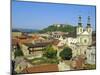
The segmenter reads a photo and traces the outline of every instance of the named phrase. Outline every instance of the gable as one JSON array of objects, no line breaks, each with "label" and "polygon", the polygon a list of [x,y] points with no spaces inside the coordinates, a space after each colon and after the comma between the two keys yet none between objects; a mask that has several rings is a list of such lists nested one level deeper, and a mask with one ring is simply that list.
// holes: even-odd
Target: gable
[{"label": "gable", "polygon": [[80,34],[82,35],[88,35],[90,34],[86,31],[84,31],[84,32]]}]

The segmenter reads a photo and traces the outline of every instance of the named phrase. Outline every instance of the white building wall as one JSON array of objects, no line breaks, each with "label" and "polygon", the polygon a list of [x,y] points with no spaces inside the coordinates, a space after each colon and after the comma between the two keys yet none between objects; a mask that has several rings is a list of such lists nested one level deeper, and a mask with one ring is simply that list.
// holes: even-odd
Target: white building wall
[{"label": "white building wall", "polygon": [[29,54],[29,52],[28,47],[23,44],[22,46],[21,44],[21,49],[24,55],[24,56],[28,56]]},{"label": "white building wall", "polygon": [[87,63],[91,64],[95,64],[95,60],[97,59],[95,59],[96,53],[95,52],[96,48],[94,47],[89,47],[87,50],[86,55],[87,59]]}]

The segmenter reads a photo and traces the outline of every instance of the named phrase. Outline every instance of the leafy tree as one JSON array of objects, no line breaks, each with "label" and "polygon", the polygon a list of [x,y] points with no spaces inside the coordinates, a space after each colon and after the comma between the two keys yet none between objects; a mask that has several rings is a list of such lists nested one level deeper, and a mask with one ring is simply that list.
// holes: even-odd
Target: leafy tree
[{"label": "leafy tree", "polygon": [[17,46],[14,54],[16,59],[17,56],[23,56],[23,53],[21,49],[19,44],[15,45]]},{"label": "leafy tree", "polygon": [[60,52],[60,57],[64,60],[70,60],[72,57],[72,49],[67,47],[66,46],[63,50],[63,51]]},{"label": "leafy tree", "polygon": [[49,45],[42,50],[44,50],[44,54],[43,55],[48,58],[56,58],[57,54],[57,51],[53,49],[55,48],[52,47],[52,45]]}]

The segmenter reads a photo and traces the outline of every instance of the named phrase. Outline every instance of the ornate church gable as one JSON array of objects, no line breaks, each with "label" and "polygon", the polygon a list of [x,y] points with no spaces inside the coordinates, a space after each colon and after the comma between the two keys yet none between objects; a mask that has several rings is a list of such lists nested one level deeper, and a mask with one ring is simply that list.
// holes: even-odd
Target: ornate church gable
[{"label": "ornate church gable", "polygon": [[90,34],[86,31],[85,31],[80,34],[82,35],[88,35]]}]

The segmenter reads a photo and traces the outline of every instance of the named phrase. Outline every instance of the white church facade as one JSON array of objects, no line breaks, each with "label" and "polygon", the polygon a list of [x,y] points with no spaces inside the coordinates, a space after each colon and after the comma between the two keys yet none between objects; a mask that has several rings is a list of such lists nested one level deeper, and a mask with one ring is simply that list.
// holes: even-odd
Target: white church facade
[{"label": "white church facade", "polygon": [[70,45],[69,46],[72,50],[73,57],[80,55],[84,55],[86,58],[87,63],[91,64],[95,64],[95,60],[96,52],[95,54],[96,47],[94,46],[92,46],[92,28],[90,22],[90,17],[88,16],[87,24],[85,28],[83,26],[81,21],[81,17],[79,17],[79,20],[78,25],[76,29],[76,38],[71,37],[65,38],[67,39],[66,44]]},{"label": "white church facade", "polygon": [[87,25],[85,29],[84,30],[81,22],[81,17],[79,17],[79,22],[77,28],[77,38],[79,41],[79,45],[82,46],[80,45],[84,46],[82,45],[87,45],[87,46],[92,44],[92,28],[90,22],[90,17],[88,17]]},{"label": "white church facade", "polygon": [[64,44],[68,44],[66,45],[68,46],[72,49],[73,53],[73,57],[79,55],[86,55],[87,50],[88,46],[92,45],[92,28],[90,22],[90,17],[88,16],[87,24],[85,28],[83,26],[81,21],[81,17],[79,17],[78,27],[77,25],[76,30],[76,37],[66,37],[65,39],[61,40]]},{"label": "white church facade", "polygon": [[78,54],[81,55],[81,54],[85,55],[86,53],[87,47],[92,44],[92,28],[90,22],[90,17],[88,17],[88,19],[87,24],[85,29],[83,28],[81,20],[81,17],[79,17],[79,21],[78,25],[76,29],[76,35],[77,35],[76,39],[78,40],[77,44],[78,48]]}]

